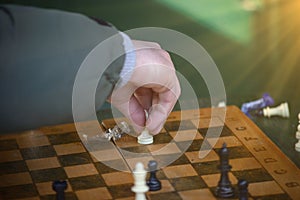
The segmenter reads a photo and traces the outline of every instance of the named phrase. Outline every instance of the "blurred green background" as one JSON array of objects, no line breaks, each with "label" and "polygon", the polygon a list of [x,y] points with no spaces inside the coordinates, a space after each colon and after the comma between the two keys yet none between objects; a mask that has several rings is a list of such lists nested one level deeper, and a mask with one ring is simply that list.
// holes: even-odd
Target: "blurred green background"
[{"label": "blurred green background", "polygon": [[[298,123],[297,115],[300,111],[300,86],[298,88],[300,69],[300,1],[296,0],[203,0],[82,0],[22,0],[7,0],[0,3],[7,3],[38,6],[39,7],[60,9],[84,14],[90,16],[98,17],[110,22],[123,31],[141,27],[160,27],[169,28],[184,33],[200,43],[214,60],[222,76],[226,91],[228,105],[235,105],[240,107],[242,103],[258,99],[266,92],[274,98],[276,106],[283,102],[289,102],[290,118],[286,119],[279,117],[268,118],[254,117],[253,121],[300,167],[300,153],[295,151],[294,146],[297,141],[295,135]],[[184,59],[172,54],[172,58],[178,71],[188,80],[196,92],[201,107],[207,107],[211,105],[207,88],[202,78]],[[188,101],[188,97],[180,97]]]}]

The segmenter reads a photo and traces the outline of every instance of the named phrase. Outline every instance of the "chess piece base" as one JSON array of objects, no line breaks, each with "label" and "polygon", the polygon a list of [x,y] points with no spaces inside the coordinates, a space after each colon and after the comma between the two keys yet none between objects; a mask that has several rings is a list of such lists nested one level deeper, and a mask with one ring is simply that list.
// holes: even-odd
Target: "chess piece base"
[{"label": "chess piece base", "polygon": [[300,141],[298,141],[295,145],[295,149],[296,151],[300,152]]},{"label": "chess piece base", "polygon": [[233,187],[229,186],[227,187],[217,187],[216,190],[216,196],[222,198],[227,198],[232,197],[234,196],[234,192]]},{"label": "chess piece base", "polygon": [[138,143],[141,144],[152,144],[153,142],[153,137],[147,137],[149,138],[142,137],[138,137]]},{"label": "chess piece base", "polygon": [[147,182],[147,184],[149,187],[149,191],[157,191],[161,189],[161,185],[160,181],[155,180],[155,182],[154,182],[150,180]]},{"label": "chess piece base", "polygon": [[149,135],[149,132],[147,128],[146,127],[144,131],[142,131],[142,133],[137,137],[138,139],[138,143],[141,144],[152,144],[153,142],[153,137],[150,133]]}]

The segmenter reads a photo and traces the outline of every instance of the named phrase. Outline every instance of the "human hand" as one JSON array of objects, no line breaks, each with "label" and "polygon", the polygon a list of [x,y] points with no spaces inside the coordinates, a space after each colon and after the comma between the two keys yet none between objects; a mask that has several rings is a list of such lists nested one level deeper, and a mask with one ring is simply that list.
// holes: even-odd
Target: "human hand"
[{"label": "human hand", "polygon": [[[110,102],[129,119],[130,119],[134,128],[137,132],[141,132],[145,126],[146,126],[153,135],[158,134],[162,128],[168,116],[172,110],[180,94],[180,86],[173,63],[168,53],[160,47],[157,43],[133,40],[136,56],[136,65],[129,81],[124,86],[115,88],[110,98]],[[145,115],[145,111],[149,112],[148,119]]]}]

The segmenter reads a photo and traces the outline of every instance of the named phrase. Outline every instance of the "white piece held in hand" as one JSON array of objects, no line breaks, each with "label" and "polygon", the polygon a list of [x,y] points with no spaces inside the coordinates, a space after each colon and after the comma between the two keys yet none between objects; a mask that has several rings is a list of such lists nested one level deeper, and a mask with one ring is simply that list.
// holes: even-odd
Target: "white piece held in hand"
[{"label": "white piece held in hand", "polygon": [[[153,135],[150,134],[148,129],[145,126],[145,128],[142,132],[138,137],[138,143],[141,144],[152,144],[153,142]],[[149,116],[149,114],[147,110],[144,110],[146,119],[147,120]]]},{"label": "white piece held in hand", "polygon": [[147,128],[146,127],[138,137],[138,143],[141,144],[152,144],[153,142],[153,135],[150,134]]},{"label": "white piece held in hand", "polygon": [[264,109],[263,110],[263,114],[265,117],[278,116],[279,116],[287,118],[289,117],[289,110],[288,103],[286,102],[284,103],[283,103],[276,107],[272,108],[268,107]]},{"label": "white piece held in hand", "polygon": [[146,192],[150,189],[149,188],[146,184],[146,176],[147,172],[144,168],[143,164],[140,162],[138,162],[135,167],[134,172],[133,170],[134,181],[134,185],[131,190],[136,193],[135,198],[135,200],[146,200],[145,193]]}]

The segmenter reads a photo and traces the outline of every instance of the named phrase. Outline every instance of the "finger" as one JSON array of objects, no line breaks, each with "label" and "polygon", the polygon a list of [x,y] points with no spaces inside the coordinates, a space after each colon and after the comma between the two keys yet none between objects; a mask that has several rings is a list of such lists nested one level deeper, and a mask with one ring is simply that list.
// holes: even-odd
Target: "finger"
[{"label": "finger", "polygon": [[133,128],[139,133],[140,132],[144,129],[145,124],[146,120],[144,109],[144,108],[139,102],[136,98],[135,96],[132,96],[129,101],[129,112],[127,117],[131,120]]},{"label": "finger", "polygon": [[166,113],[167,111],[159,104],[154,104],[156,105],[152,105],[149,116],[146,122],[146,126],[150,132],[151,134],[155,135],[159,133],[163,126],[165,121],[166,121]]},{"label": "finger", "polygon": [[[135,131],[139,133],[140,132],[142,131],[145,125],[145,121],[146,121],[144,109],[140,104],[134,95],[132,95],[127,101],[123,102],[112,101],[113,105],[127,118],[131,121],[131,124]],[[117,99],[118,96],[113,96],[114,98],[112,99]]]},{"label": "finger", "polygon": [[154,92],[153,91],[152,100],[152,105],[158,104],[159,98],[159,97],[158,93]]},{"label": "finger", "polygon": [[134,94],[139,103],[143,106],[145,110],[149,110],[152,104],[152,98],[153,92],[151,88],[150,88],[141,87],[137,89]]},{"label": "finger", "polygon": [[162,89],[158,89],[161,91],[158,95],[158,103],[153,105],[152,105],[148,120],[147,119],[146,125],[148,129],[153,133],[151,134],[157,134],[162,128],[168,116],[172,110],[179,96],[180,91],[176,91],[174,87],[173,91],[166,88],[164,88],[165,92],[164,90],[162,93]]}]

